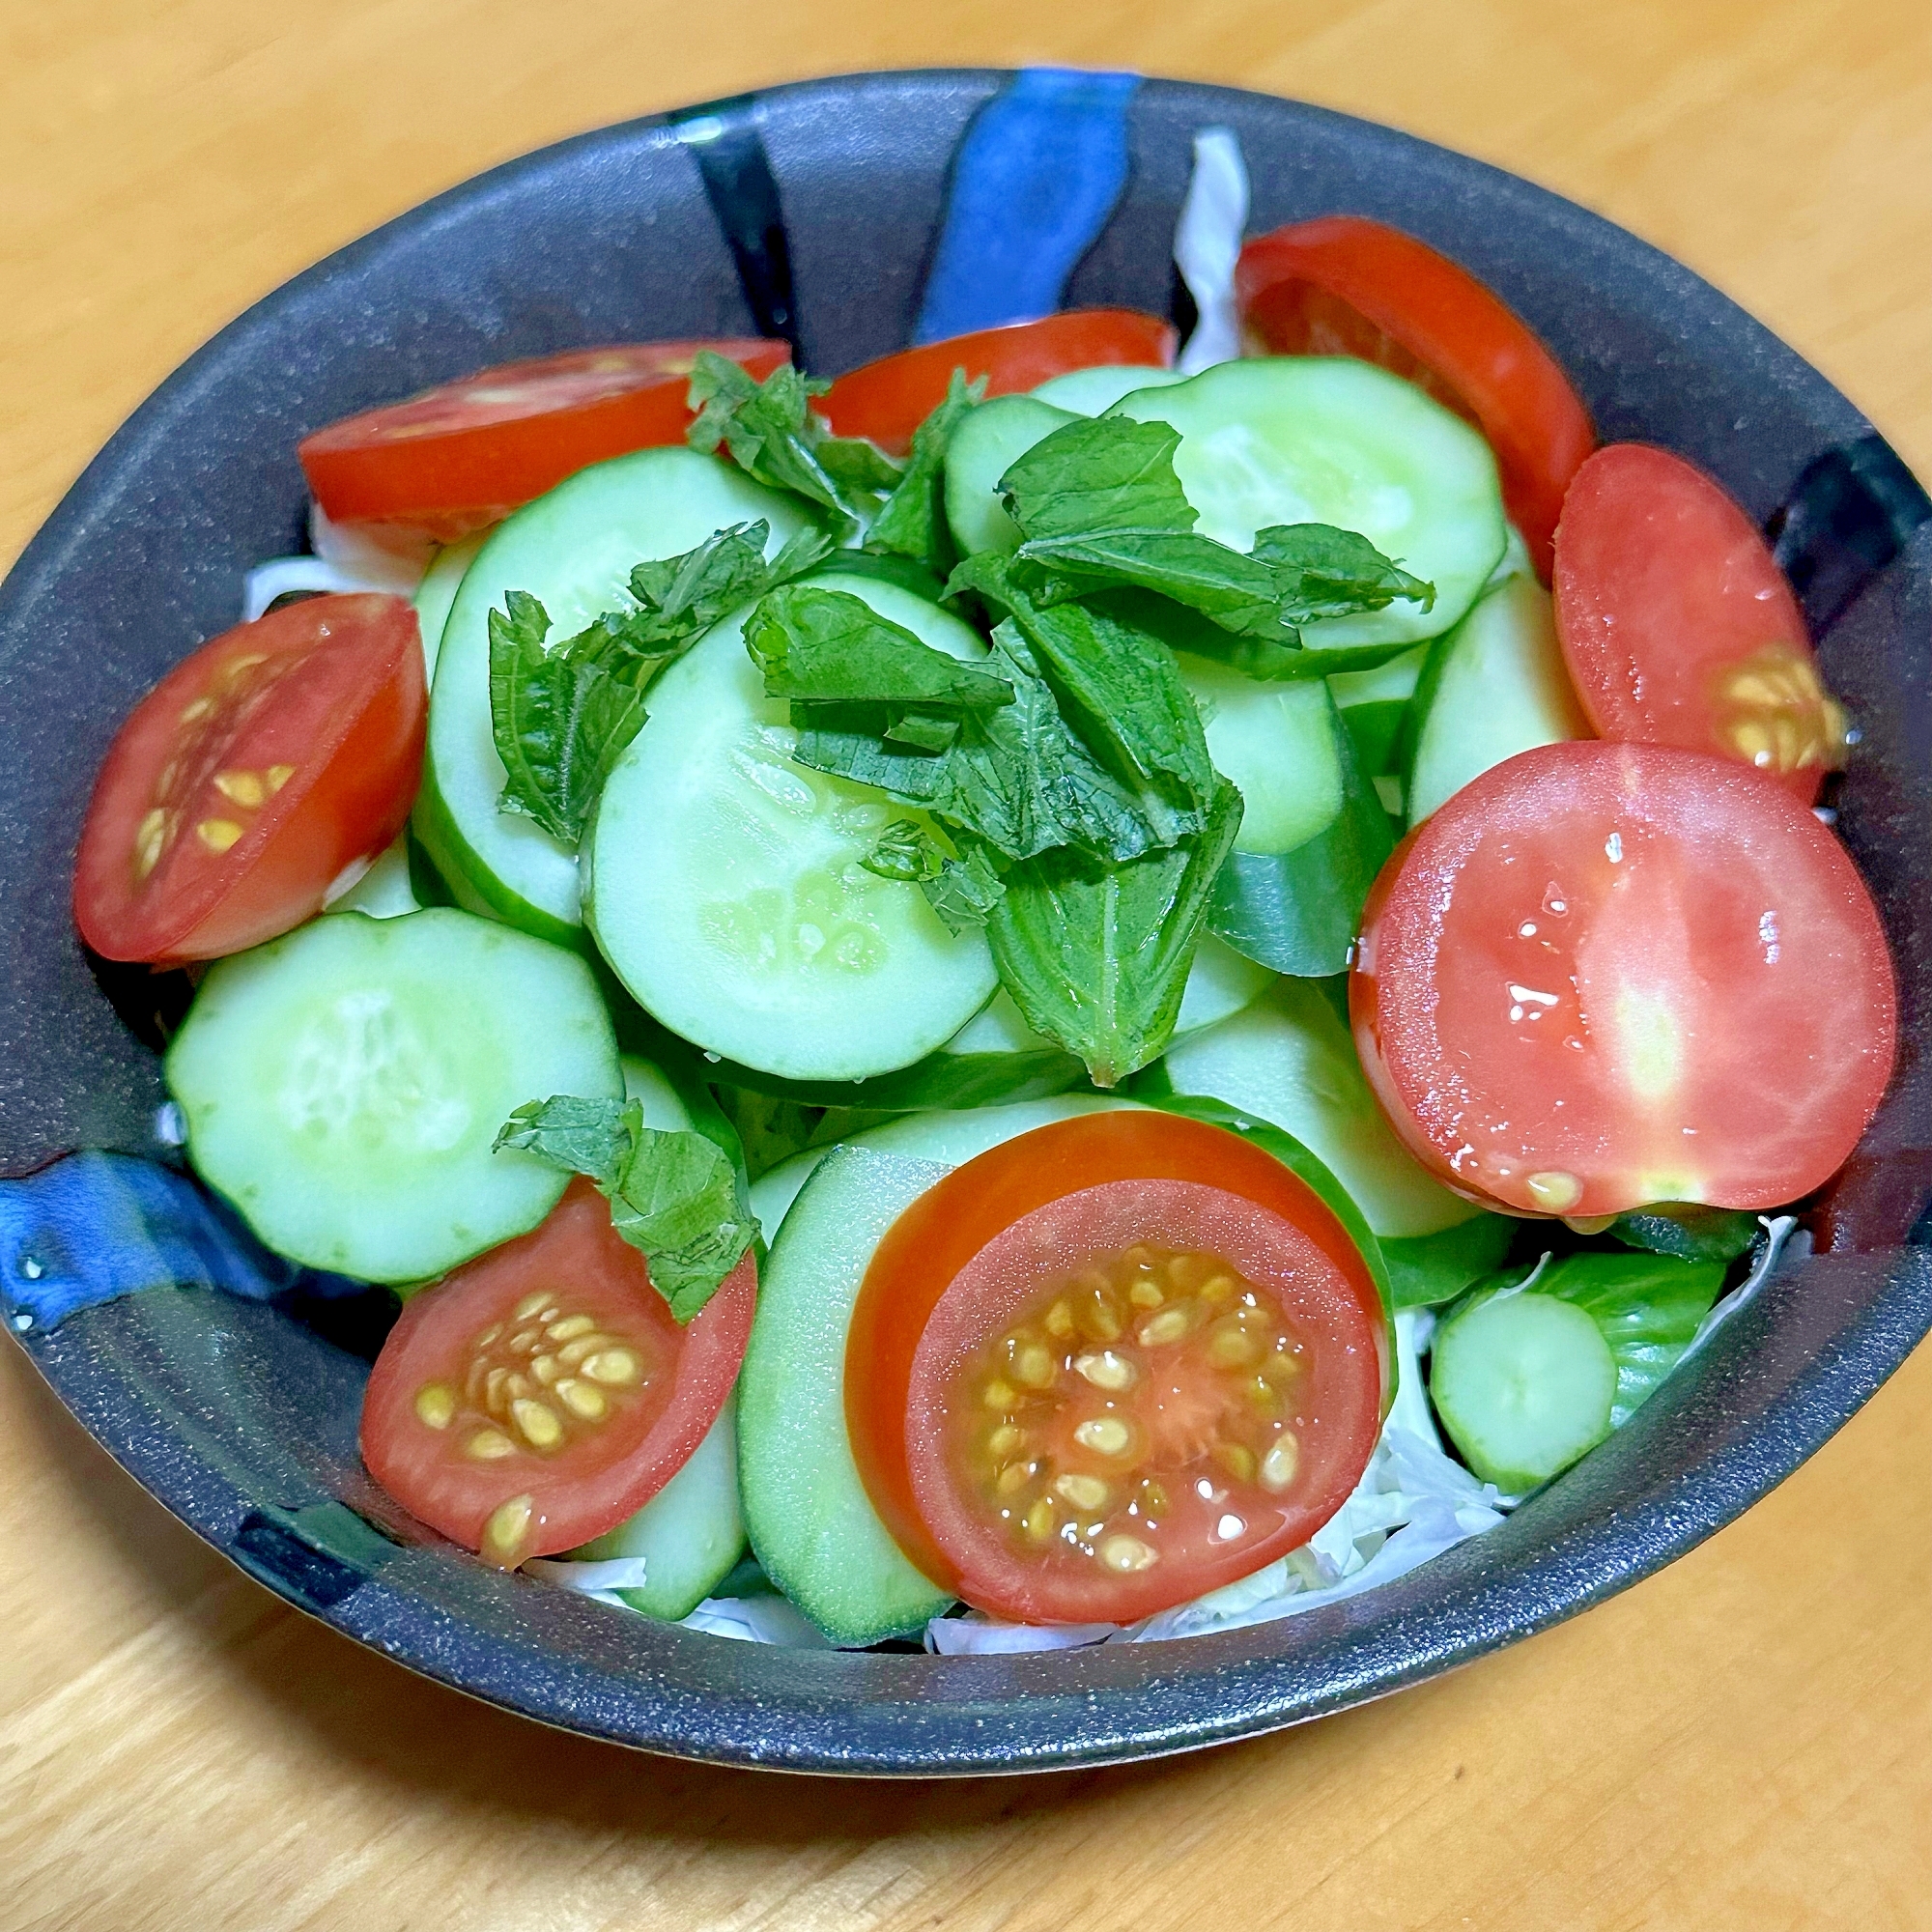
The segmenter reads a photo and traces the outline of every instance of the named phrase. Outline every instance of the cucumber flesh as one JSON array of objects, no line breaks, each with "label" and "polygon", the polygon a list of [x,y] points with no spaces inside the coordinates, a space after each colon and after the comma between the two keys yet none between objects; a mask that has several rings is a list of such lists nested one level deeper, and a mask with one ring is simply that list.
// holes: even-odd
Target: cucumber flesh
[{"label": "cucumber flesh", "polygon": [[417,616],[425,661],[426,680],[433,685],[442,634],[464,576],[490,534],[484,529],[438,551],[417,588],[412,601]]},{"label": "cucumber flesh", "polygon": [[845,1433],[845,1337],[865,1273],[879,1241],[907,1207],[948,1171],[936,1162],[846,1146],[827,1153],[784,1218],[761,1276],[758,1306],[738,1386],[740,1493],[752,1547],[769,1579],[835,1644],[856,1647],[918,1633],[952,1601],[898,1549],[870,1504]]},{"label": "cucumber flesh", "polygon": [[1610,1434],[1618,1370],[1609,1347],[1591,1316],[1570,1302],[1530,1291],[1488,1296],[1447,1319],[1435,1334],[1429,1390],[1443,1426],[1475,1473],[1508,1493],[1520,1494],[1562,1471]]},{"label": "cucumber flesh", "polygon": [[953,433],[945,460],[944,499],[948,523],[961,554],[969,555],[989,550],[1010,554],[1021,543],[1021,533],[1005,509],[995,487],[1011,464],[1053,430],[1079,418],[1076,412],[1026,395],[995,397],[972,412]]},{"label": "cucumber flesh", "polygon": [[1078,415],[1093,417],[1104,413],[1127,395],[1167,386],[1190,379],[1176,370],[1148,365],[1096,365],[1053,377],[1031,391],[1033,397]]},{"label": "cucumber flesh", "polygon": [[1343,803],[1343,769],[1335,732],[1335,709],[1320,679],[1287,682],[1263,682],[1190,652],[1176,654],[1184,682],[1202,711],[1207,747],[1215,769],[1236,784],[1242,794],[1243,811],[1235,850],[1275,854],[1293,850],[1325,829],[1339,815]]},{"label": "cucumber flesh", "polygon": [[394,918],[421,909],[412,883],[406,834],[386,847],[355,886],[328,906],[328,912],[360,912],[377,919]]},{"label": "cucumber flesh", "polygon": [[[1020,1134],[1085,1114],[1111,1110],[1134,1103],[1108,1095],[1068,1094],[1007,1105],[908,1116],[855,1134],[844,1144],[943,1163],[949,1170]],[[813,1147],[779,1165],[751,1184],[752,1206],[767,1241],[772,1241],[803,1186],[830,1150]]]},{"label": "cucumber flesh", "polygon": [[383,921],[355,913],[322,918],[274,942],[214,963],[166,1058],[166,1080],[186,1120],[188,1154],[203,1179],[233,1203],[267,1244],[296,1261],[374,1282],[406,1283],[436,1275],[537,1225],[560,1197],[567,1177],[528,1153],[491,1151],[499,1127],[520,1104],[554,1094],[614,1097],[622,1086],[612,1027],[590,971],[582,957],[459,911],[435,908]]},{"label": "cucumber flesh", "polygon": [[1417,693],[1414,750],[1406,778],[1408,826],[1419,825],[1452,795],[1490,769],[1525,750],[1593,736],[1569,678],[1555,631],[1551,597],[1532,577],[1513,576],[1489,592],[1453,632],[1436,644]]},{"label": "cucumber flesh", "polygon": [[1183,383],[1124,397],[1112,412],[1171,425],[1182,436],[1174,466],[1204,533],[1245,553],[1263,526],[1316,522],[1354,531],[1436,588],[1432,609],[1398,600],[1382,611],[1315,622],[1301,633],[1309,648],[1353,647],[1428,639],[1451,628],[1475,600],[1506,548],[1506,529],[1494,458],[1479,433],[1401,378],[1353,358],[1243,358],[1215,366]]},{"label": "cucumber flesh", "polygon": [[661,1131],[693,1131],[693,1119],[675,1086],[656,1065],[640,1056],[625,1054],[619,1058],[625,1100],[640,1103],[644,1126]]},{"label": "cucumber flesh", "polygon": [[715,1422],[688,1460],[655,1497],[624,1523],[570,1554],[577,1560],[642,1559],[645,1565],[643,1583],[624,1586],[614,1592],[635,1609],[671,1622],[686,1616],[714,1592],[738,1562],[747,1542],[738,1492],[735,1398],[728,1398]]},{"label": "cucumber flesh", "polygon": [[[913,1065],[948,1040],[991,996],[997,978],[983,935],[949,933],[918,886],[875,876],[861,865],[887,822],[909,814],[873,792],[795,765],[787,754],[795,740],[784,700],[769,698],[744,645],[742,611],[715,627],[652,685],[649,720],[609,777],[588,839],[587,913],[601,952],[638,1003],[675,1035],[748,1068],[797,1081],[860,1080]],[[962,660],[985,653],[975,633],[933,604],[877,579],[826,573],[812,582],[856,596],[935,647]]]},{"label": "cucumber flesh", "polygon": [[1356,1204],[1378,1238],[1425,1236],[1467,1221],[1480,1211],[1437,1183],[1406,1151],[1389,1128],[1360,1069],[1349,1031],[1320,983],[1285,979],[1249,1008],[1219,1026],[1172,1046],[1156,1069],[1172,1093],[1211,1097],[1279,1127],[1306,1146],[1330,1170]]},{"label": "cucumber flesh", "polygon": [[498,810],[506,775],[493,739],[489,686],[488,616],[516,588],[539,598],[552,621],[552,642],[570,637],[606,610],[629,608],[628,576],[638,561],[679,555],[728,525],[762,518],[771,525],[773,551],[802,526],[796,498],[765,489],[721,459],[681,448],[653,448],[587,468],[514,514],[490,534],[462,579],[443,627],[431,703],[424,784],[416,819],[418,837],[458,895],[473,908],[559,941],[582,921],[577,856],[529,818]]}]

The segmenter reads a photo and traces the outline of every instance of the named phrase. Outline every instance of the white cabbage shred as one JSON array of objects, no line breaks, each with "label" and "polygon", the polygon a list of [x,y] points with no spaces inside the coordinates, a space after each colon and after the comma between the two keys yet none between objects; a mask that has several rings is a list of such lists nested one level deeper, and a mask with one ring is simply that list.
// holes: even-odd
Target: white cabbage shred
[{"label": "white cabbage shred", "polygon": [[359,531],[331,524],[319,505],[311,505],[310,532],[313,554],[270,559],[246,573],[243,585],[242,621],[251,621],[265,613],[275,598],[295,591],[340,592],[379,591],[409,597],[416,590],[436,547],[426,543],[399,551],[375,542]]},{"label": "white cabbage shred", "polygon": [[1240,355],[1241,346],[1235,289],[1235,274],[1249,212],[1250,183],[1238,141],[1232,129],[1216,127],[1199,130],[1194,139],[1194,166],[1177,228],[1172,253],[1198,311],[1198,322],[1177,360],[1177,369],[1189,376]]}]

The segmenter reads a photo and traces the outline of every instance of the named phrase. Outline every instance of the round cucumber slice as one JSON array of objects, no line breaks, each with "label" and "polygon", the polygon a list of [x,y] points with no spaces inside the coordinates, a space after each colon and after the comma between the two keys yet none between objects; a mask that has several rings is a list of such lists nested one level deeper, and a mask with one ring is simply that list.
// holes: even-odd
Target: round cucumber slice
[{"label": "round cucumber slice", "polygon": [[623,1090],[612,1028],[589,968],[580,956],[460,911],[435,908],[385,920],[336,914],[213,967],[166,1058],[166,1080],[186,1120],[188,1155],[203,1179],[234,1204],[267,1244],[295,1261],[372,1281],[405,1283],[432,1276],[537,1225],[560,1197],[567,1176],[526,1153],[491,1151],[498,1129],[520,1104],[554,1094],[613,1097]]},{"label": "round cucumber slice", "polygon": [[[888,822],[908,815],[876,793],[799,767],[787,755],[795,740],[784,701],[769,698],[742,641],[743,611],[716,626],[652,686],[649,721],[610,776],[587,846],[589,919],[603,953],[635,999],[668,1028],[708,1051],[766,1073],[798,1080],[858,1080],[911,1065],[949,1039],[992,994],[997,977],[982,935],[951,935],[916,886],[880,878],[860,865]],[[813,582],[857,596],[931,645],[961,659],[984,654],[984,644],[965,626],[927,601],[879,580],[828,572]]]},{"label": "round cucumber slice", "polygon": [[730,1572],[745,1548],[745,1531],[738,1492],[735,1397],[730,1397],[692,1456],[651,1501],[626,1522],[570,1554],[580,1560],[643,1559],[644,1582],[618,1588],[614,1593],[642,1613],[673,1622],[691,1613]]},{"label": "round cucumber slice", "polygon": [[1378,1236],[1407,1237],[1428,1235],[1468,1220],[1479,1210],[1440,1185],[1407,1153],[1387,1124],[1363,1076],[1347,1028],[1317,981],[1282,979],[1270,991],[1230,1020],[1174,1044],[1158,1065],[1171,1092],[1219,1099],[1295,1137],[1331,1170]]},{"label": "round cucumber slice", "polygon": [[973,411],[956,428],[948,449],[945,466],[944,499],[948,522],[961,553],[969,555],[990,550],[1009,554],[1020,546],[1021,534],[1002,504],[995,486],[1012,463],[1056,428],[1079,418],[1076,412],[1025,394],[994,398]]},{"label": "round cucumber slice", "polygon": [[427,681],[433,685],[442,633],[464,576],[491,533],[484,529],[438,551],[412,600],[418,618]]},{"label": "round cucumber slice", "polygon": [[1234,849],[1261,854],[1291,851],[1322,831],[1340,814],[1344,800],[1343,769],[1335,734],[1335,711],[1320,679],[1265,683],[1191,653],[1177,653],[1182,678],[1202,711],[1207,747],[1215,769],[1236,784],[1242,794],[1243,811]]},{"label": "round cucumber slice", "polygon": [[1099,416],[1127,395],[1190,380],[1178,371],[1146,365],[1097,365],[1053,377],[1030,392],[1035,398],[1084,416]]},{"label": "round cucumber slice", "polygon": [[1494,457],[1478,432],[1402,379],[1352,358],[1246,358],[1218,365],[1186,382],[1127,396],[1111,412],[1169,424],[1182,437],[1174,467],[1205,534],[1246,553],[1260,527],[1314,522],[1352,530],[1436,588],[1431,610],[1398,600],[1382,611],[1312,623],[1301,633],[1307,646],[1329,648],[1420,640],[1447,631],[1472,604],[1506,549],[1506,529]]},{"label": "round cucumber slice", "polygon": [[798,499],[765,489],[721,459],[681,448],[654,448],[591,466],[514,514],[489,535],[462,579],[443,627],[431,705],[424,785],[416,815],[417,836],[459,897],[473,909],[554,939],[582,923],[577,856],[528,818],[497,810],[506,776],[493,738],[489,687],[488,615],[516,588],[537,597],[552,619],[552,641],[570,637],[605,611],[629,607],[628,573],[640,560],[679,555],[728,525],[763,518],[771,526],[773,552],[802,526]]},{"label": "round cucumber slice", "polygon": [[1528,1293],[1495,1294],[1447,1319],[1434,1337],[1430,1394],[1447,1432],[1476,1473],[1508,1493],[1522,1493],[1562,1471],[1610,1434],[1618,1366],[1596,1321],[1584,1310],[1556,1296]]},{"label": "round cucumber slice", "polygon": [[1551,596],[1532,577],[1513,576],[1486,594],[1453,633],[1439,642],[1418,691],[1414,752],[1406,782],[1407,821],[1412,829],[1482,773],[1528,749],[1593,736],[1572,685],[1556,635]]}]

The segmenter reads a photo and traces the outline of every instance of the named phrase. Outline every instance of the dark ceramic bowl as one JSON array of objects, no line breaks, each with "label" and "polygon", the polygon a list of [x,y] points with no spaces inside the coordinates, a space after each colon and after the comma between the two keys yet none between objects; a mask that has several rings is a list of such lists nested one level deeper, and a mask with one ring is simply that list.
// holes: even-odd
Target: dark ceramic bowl
[{"label": "dark ceramic bowl", "polygon": [[[1817,1230],[1821,1252],[1797,1260],[1617,1436],[1501,1526],[1378,1591],[1269,1626],[1176,1642],[1012,1658],[789,1652],[690,1634],[493,1572],[435,1540],[392,1540],[357,1464],[355,1431],[370,1339],[359,1303],[327,1304],[322,1321],[201,1289],[160,1288],[86,1307],[52,1325],[11,1317],[39,1370],[106,1449],[178,1518],[290,1601],[424,1674],[551,1723],[665,1752],[732,1763],[840,1772],[947,1774],[1092,1764],[1179,1749],[1288,1724],[1417,1682],[1597,1604],[1693,1547],[1776,1485],[1848,1419],[1932,1324],[1927,1218],[1932,822],[1927,639],[1932,633],[1932,540],[1922,494],[1846,399],[1725,298],[1629,235],[1517,179],[1376,126],[1237,91],[1155,81],[1113,88],[1117,206],[1104,180],[1061,299],[1170,309],[1170,242],[1198,127],[1223,123],[1238,132],[1255,179],[1254,230],[1338,209],[1388,218],[1463,262],[1523,314],[1570,369],[1606,439],[1648,438],[1702,462],[1773,528],[1817,631],[1829,678],[1865,727],[1839,824],[1883,906],[1903,985],[1901,1074]],[[0,591],[0,1164],[19,1175],[84,1145],[152,1154],[161,1084],[134,986],[96,976],[75,946],[66,907],[75,832],[99,755],[131,701],[194,644],[235,621],[243,570],[298,544],[304,498],[295,441],[327,420],[486,363],[590,342],[793,328],[809,367],[831,374],[904,344],[919,309],[963,133],[1013,76],[974,71],[838,78],[590,134],[500,168],[385,226],[258,303],[166,382],[88,469]]]}]

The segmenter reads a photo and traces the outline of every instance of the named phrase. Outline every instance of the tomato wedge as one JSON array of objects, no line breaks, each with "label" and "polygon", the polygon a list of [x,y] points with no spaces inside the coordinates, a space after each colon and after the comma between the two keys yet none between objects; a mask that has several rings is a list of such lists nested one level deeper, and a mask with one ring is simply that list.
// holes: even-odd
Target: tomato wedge
[{"label": "tomato wedge", "polygon": [[1555,543],[1555,615],[1564,657],[1591,722],[1603,737],[1679,746],[1741,759],[1784,781],[1804,804],[1814,801],[1826,771],[1843,762],[1845,714],[1822,687],[1804,620],[1773,554],[1752,521],[1714,478],[1681,457],[1649,445],[1626,443],[1599,449],[1579,469],[1566,500]]},{"label": "tomato wedge", "polygon": [[1817,1189],[1851,1154],[1887,1087],[1895,1055],[1897,997],[1885,937],[1868,891],[1837,840],[1783,787],[1740,764],[1676,748],[1586,741],[1548,746],[1512,757],[1457,793],[1395,852],[1371,893],[1350,987],[1361,1062],[1391,1122],[1421,1161],[1464,1193],[1518,1213],[1593,1217],[1671,1200],[1750,1210],[1779,1207]]},{"label": "tomato wedge", "polygon": [[1036,321],[977,331],[902,351],[840,376],[815,406],[838,435],[869,439],[891,453],[904,453],[918,425],[945,399],[952,370],[961,368],[969,380],[987,378],[987,396],[1024,392],[1056,376],[1077,369],[1113,364],[1166,367],[1173,363],[1178,338],[1173,326],[1155,317],[1132,310],[1097,308],[1066,311]]},{"label": "tomato wedge", "polygon": [[503,1567],[579,1546],[624,1521],[650,1500],[692,1455],[722,1408],[743,1357],[756,1302],[755,1261],[749,1252],[689,1325],[681,1328],[651,1283],[644,1257],[614,1231],[606,1200],[579,1178],[541,1226],[455,1271],[408,1302],[379,1355],[365,1392],[360,1434],[362,1460],[384,1489],[441,1534]]},{"label": "tomato wedge", "polygon": [[790,357],[786,342],[764,339],[720,339],[611,345],[499,365],[395,403],[343,419],[307,437],[298,449],[313,496],[332,523],[387,523],[446,543],[496,522],[585,466],[639,448],[679,442],[693,415],[684,401],[696,354],[708,349],[736,361],[760,380]]},{"label": "tomato wedge", "polygon": [[1506,505],[1545,582],[1550,581],[1552,539],[1568,485],[1596,441],[1588,412],[1561,366],[1527,326],[1490,289],[1435,249],[1397,229],[1357,215],[1332,215],[1281,228],[1246,243],[1238,260],[1236,289],[1244,329],[1271,354],[1347,355],[1383,366],[1419,385],[1480,428],[1496,453]]},{"label": "tomato wedge", "polygon": [[1029,1132],[960,1167],[919,1199],[890,1230],[867,1270],[848,1334],[845,1381],[848,1433],[867,1491],[887,1526],[919,1567],[977,1607],[1028,1622],[1128,1622],[1251,1573],[1302,1542],[1331,1517],[1361,1477],[1379,1427],[1388,1337],[1375,1281],[1340,1222],[1298,1176],[1224,1129],[1149,1110],[1085,1116]]},{"label": "tomato wedge", "polygon": [[181,664],[134,708],[102,763],[80,838],[73,891],[75,923],[87,944],[108,959],[160,961],[220,957],[286,932],[321,909],[332,886],[351,879],[393,839],[408,818],[417,785],[424,747],[426,696],[417,621],[409,604],[391,595],[356,594],[310,598],[226,632]]}]

